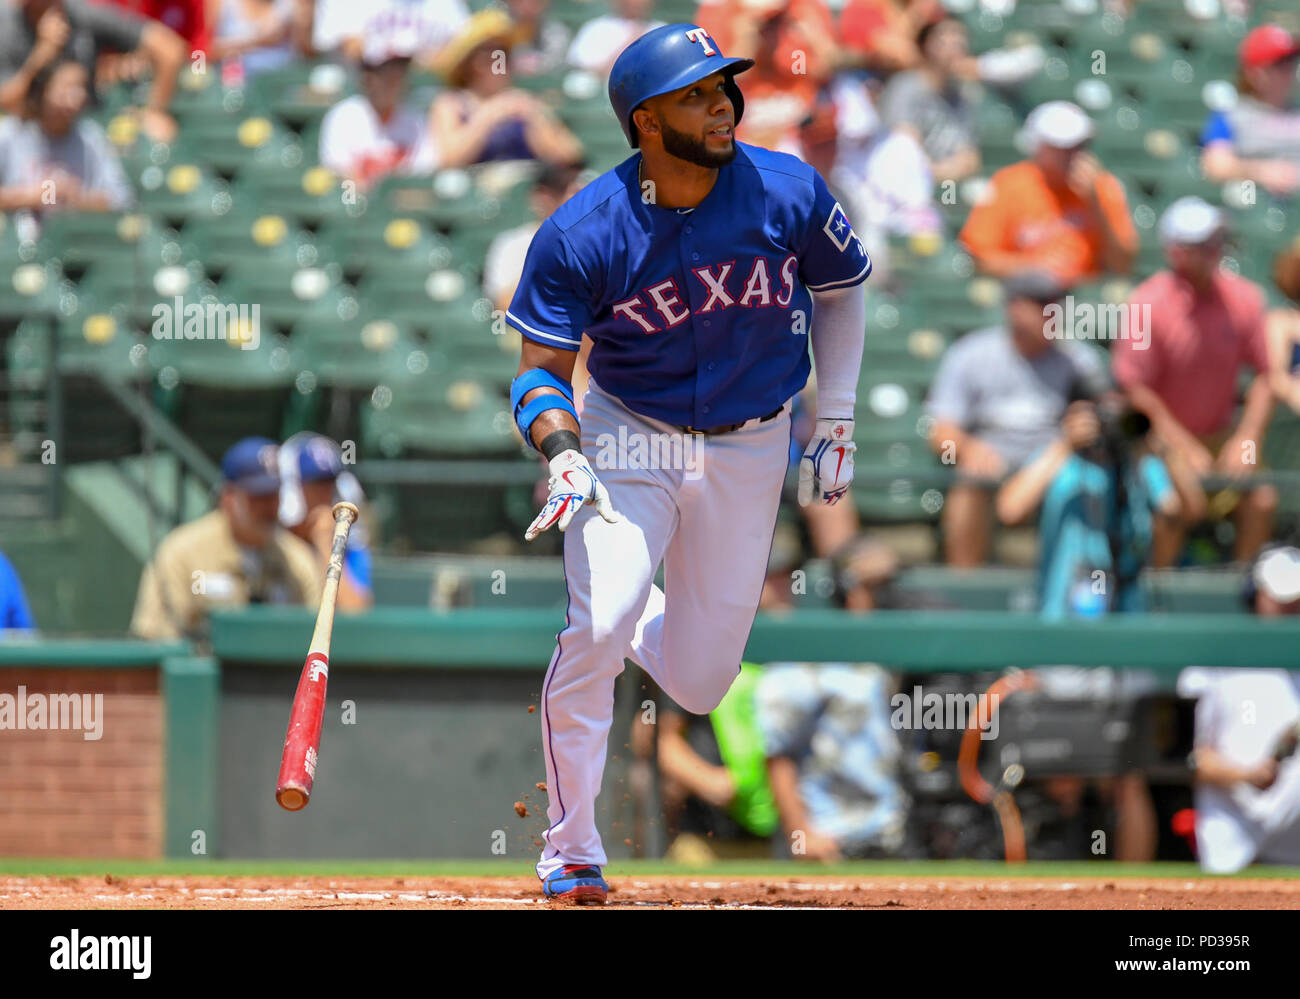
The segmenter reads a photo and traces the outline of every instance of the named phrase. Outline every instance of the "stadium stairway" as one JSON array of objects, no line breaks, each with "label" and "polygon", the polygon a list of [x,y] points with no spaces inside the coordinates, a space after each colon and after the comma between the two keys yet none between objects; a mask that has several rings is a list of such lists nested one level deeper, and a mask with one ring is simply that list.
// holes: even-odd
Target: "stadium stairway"
[{"label": "stadium stairway", "polygon": [[[23,583],[38,630],[45,635],[121,636],[128,627],[141,571],[156,538],[164,529],[161,519],[149,524],[150,506],[169,507],[177,473],[173,456],[160,454],[149,460],[143,457],[72,465],[64,471],[60,514],[56,519],[0,519],[0,549],[11,560]],[[187,519],[207,508],[202,489],[188,489],[183,507]]]}]

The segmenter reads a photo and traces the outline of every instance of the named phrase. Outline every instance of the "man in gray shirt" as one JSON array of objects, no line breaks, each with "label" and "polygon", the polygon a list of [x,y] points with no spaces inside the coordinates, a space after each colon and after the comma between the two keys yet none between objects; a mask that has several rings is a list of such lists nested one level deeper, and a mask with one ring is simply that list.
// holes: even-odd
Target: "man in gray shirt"
[{"label": "man in gray shirt", "polygon": [[895,74],[883,90],[879,105],[881,119],[890,129],[910,133],[923,149],[937,181],[959,180],[979,171],[981,162],[976,136],[974,111],[977,85],[960,79],[957,74],[958,65],[968,57],[967,32],[961,21],[953,17],[946,17],[923,27],[917,38],[923,61],[919,68]]},{"label": "man in gray shirt", "polygon": [[34,80],[28,97],[29,121],[13,116],[0,120],[0,211],[116,211],[130,206],[132,191],[102,128],[82,115],[87,103],[88,74],[81,63],[69,59],[46,68]]},{"label": "man in gray shirt", "polygon": [[1006,325],[972,332],[953,344],[942,359],[927,401],[927,414],[933,419],[929,442],[945,464],[956,464],[957,476],[945,500],[942,522],[946,561],[953,566],[977,566],[986,560],[990,543],[993,487],[1056,437],[1075,384],[1095,385],[1105,380],[1105,364],[1093,349],[1078,341],[1053,341],[1044,314],[1045,307],[1062,299],[1066,291],[1053,276],[1043,272],[1025,272],[1005,282]]},{"label": "man in gray shirt", "polygon": [[149,63],[154,76],[147,105],[141,112],[140,123],[145,133],[156,141],[172,141],[176,126],[167,111],[179,69],[187,56],[185,44],[177,34],[160,22],[147,20],[117,7],[83,0],[0,0],[0,111],[22,115],[31,83],[38,73],[64,58],[83,64],[93,87],[97,56],[107,51],[140,52]]}]

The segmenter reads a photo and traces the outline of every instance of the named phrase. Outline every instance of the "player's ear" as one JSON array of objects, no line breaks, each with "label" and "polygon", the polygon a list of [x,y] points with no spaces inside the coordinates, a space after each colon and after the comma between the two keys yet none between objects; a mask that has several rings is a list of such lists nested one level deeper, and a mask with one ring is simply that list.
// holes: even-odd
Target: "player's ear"
[{"label": "player's ear", "polygon": [[640,107],[633,112],[632,119],[633,125],[640,134],[659,134],[660,130],[657,114],[645,107]]}]

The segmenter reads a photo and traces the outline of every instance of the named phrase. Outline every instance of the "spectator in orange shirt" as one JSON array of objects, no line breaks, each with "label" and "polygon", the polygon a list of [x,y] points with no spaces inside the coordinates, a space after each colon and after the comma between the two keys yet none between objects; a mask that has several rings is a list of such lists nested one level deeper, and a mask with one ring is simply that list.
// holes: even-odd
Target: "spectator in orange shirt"
[{"label": "spectator in orange shirt", "polygon": [[1004,277],[1027,269],[1047,268],[1068,286],[1107,273],[1129,273],[1137,253],[1138,240],[1121,183],[1086,149],[1093,135],[1092,121],[1080,107],[1065,101],[1052,101],[1039,106],[1028,117],[1025,130],[1034,146],[1033,158],[1001,169],[992,176],[988,197],[973,209],[960,236],[981,270],[995,277]]},{"label": "spectator in orange shirt", "polygon": [[[1130,315],[1145,323],[1139,308],[1150,318],[1145,335],[1116,338],[1112,348],[1112,365],[1116,382],[1127,394],[1131,404],[1150,418],[1153,431],[1166,448],[1166,463],[1181,462],[1197,479],[1216,474],[1240,481],[1257,471],[1274,403],[1270,382],[1264,289],[1219,267],[1227,228],[1223,212],[1197,197],[1177,199],[1161,218],[1159,231],[1170,266],[1136,287],[1130,298]],[[1232,512],[1236,528],[1235,558],[1248,561],[1271,536],[1278,494],[1272,485],[1241,486]],[[1159,567],[1173,564],[1181,549],[1185,523],[1173,522],[1155,533],[1152,562]],[[1245,366],[1256,372],[1238,419],[1236,415],[1238,375]]]},{"label": "spectator in orange shirt", "polygon": [[738,128],[736,137],[746,142],[802,157],[800,127],[811,113],[821,88],[828,82],[841,57],[834,41],[834,24],[826,4],[819,0],[712,0],[699,6],[695,23],[704,28],[723,51],[756,60],[756,66],[745,75],[745,120]]}]

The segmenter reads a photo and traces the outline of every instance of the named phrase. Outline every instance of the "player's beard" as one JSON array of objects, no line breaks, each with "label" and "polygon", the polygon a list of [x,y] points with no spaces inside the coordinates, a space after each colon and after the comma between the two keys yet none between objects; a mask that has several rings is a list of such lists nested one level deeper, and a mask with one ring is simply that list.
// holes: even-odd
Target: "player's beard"
[{"label": "player's beard", "polygon": [[675,129],[661,119],[660,126],[664,150],[671,155],[698,166],[706,168],[717,168],[727,165],[733,161],[738,153],[733,134],[729,149],[725,152],[710,152],[704,139]]}]

